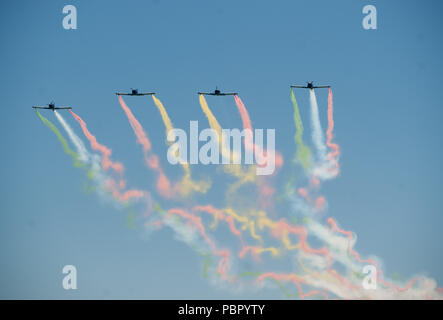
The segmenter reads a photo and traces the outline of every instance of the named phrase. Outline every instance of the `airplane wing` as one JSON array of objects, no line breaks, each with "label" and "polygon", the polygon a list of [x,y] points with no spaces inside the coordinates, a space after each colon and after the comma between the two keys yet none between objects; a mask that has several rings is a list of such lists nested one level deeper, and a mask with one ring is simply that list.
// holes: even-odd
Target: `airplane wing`
[{"label": "airplane wing", "polygon": [[32,106],[32,108],[37,109],[49,109],[49,107],[37,106]]},{"label": "airplane wing", "polygon": [[312,88],[330,88],[330,86],[315,86]]},{"label": "airplane wing", "polygon": [[198,92],[199,95],[214,95],[214,93],[202,92]]},{"label": "airplane wing", "polygon": [[156,93],[153,92],[150,92],[146,93],[138,93],[137,95],[143,96],[148,95],[152,95]]},{"label": "airplane wing", "polygon": [[237,95],[237,93],[221,93],[220,95],[226,96],[229,95]]},{"label": "airplane wing", "polygon": [[71,107],[56,107],[53,109],[71,109]]},{"label": "airplane wing", "polygon": [[125,93],[121,93],[117,92],[116,95],[130,95],[132,94]]},{"label": "airplane wing", "polygon": [[291,85],[291,88],[305,88],[305,89],[309,87],[305,86],[299,86]]}]

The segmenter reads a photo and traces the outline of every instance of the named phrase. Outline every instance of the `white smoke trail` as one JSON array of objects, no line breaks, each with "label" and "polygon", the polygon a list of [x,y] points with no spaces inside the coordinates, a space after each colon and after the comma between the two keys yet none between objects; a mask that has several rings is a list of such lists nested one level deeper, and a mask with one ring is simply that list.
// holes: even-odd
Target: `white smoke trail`
[{"label": "white smoke trail", "polygon": [[[334,232],[331,228],[320,221],[314,214],[310,214],[311,218],[305,225],[311,238],[316,238],[324,246],[328,248],[329,256],[314,255],[300,251],[295,254],[293,262],[296,269],[301,261],[307,270],[312,270],[305,273],[303,277],[307,284],[315,288],[331,293],[340,299],[443,299],[443,292],[439,289],[435,280],[423,275],[416,275],[404,281],[395,281],[383,276],[381,260],[373,255],[369,259],[363,260],[355,256],[354,247],[357,239],[355,234],[350,238],[338,232]],[[377,277],[377,287],[373,289],[365,289],[363,285],[363,279],[368,276],[364,271],[364,266],[376,264],[376,271],[382,277]],[[292,196],[292,204],[295,211],[301,210],[297,205],[297,196]],[[340,278],[331,271],[331,267],[335,270],[339,270]],[[302,214],[306,214],[307,206],[305,206]],[[311,211],[316,210],[311,207]]]},{"label": "white smoke trail", "polygon": [[99,188],[96,189],[98,193],[106,199],[109,199],[109,197],[105,197],[105,192],[108,188],[108,182],[110,181],[110,177],[105,174],[102,169],[101,164],[101,157],[97,154],[89,152],[86,148],[81,138],[76,135],[73,130],[61,115],[55,109],[54,112],[57,119],[64,129],[68,135],[71,141],[75,147],[77,152],[79,156],[79,161],[85,164],[89,165],[90,169],[92,173],[92,177],[95,182]]},{"label": "white smoke trail", "polygon": [[[310,220],[306,224],[306,228],[311,238],[317,241],[328,249],[328,256],[314,255],[299,251],[294,256],[294,266],[296,270],[298,266],[303,265],[302,269],[305,273],[303,277],[307,284],[319,290],[323,290],[343,299],[443,299],[443,290],[438,288],[435,280],[422,275],[417,275],[403,281],[395,281],[383,276],[382,264],[379,258],[373,256],[369,259],[361,259],[358,254],[353,248],[356,242],[356,235],[347,231],[335,229],[324,223],[316,213],[316,209],[313,205],[294,193],[290,198],[294,212],[302,216],[309,216]],[[314,90],[310,90],[311,121],[312,127],[312,140],[317,155],[311,172],[306,172],[308,176],[312,174],[321,180],[331,179],[337,176],[336,170],[332,170],[336,164],[336,160],[331,162],[327,155],[327,148],[321,125],[317,101]],[[364,279],[370,276],[364,272],[364,267],[370,265],[375,266],[377,274],[377,285],[375,289],[365,289],[363,283]],[[339,270],[336,274],[333,270]]]},{"label": "white smoke trail", "polygon": [[54,113],[57,119],[63,127],[67,133],[70,139],[74,145],[77,150],[78,156],[79,156],[79,160],[84,163],[88,163],[91,161],[91,157],[89,152],[87,150],[82,140],[74,133],[72,129],[60,114],[55,110],[54,109]]},{"label": "white smoke trail", "polygon": [[320,120],[318,106],[317,101],[314,90],[310,88],[310,98],[312,131],[312,138],[318,154],[318,159],[320,163],[324,163],[327,159],[326,158],[327,149],[325,143],[323,132]]},{"label": "white smoke trail", "polygon": [[332,170],[335,164],[335,162],[328,161],[327,154],[327,148],[324,137],[320,119],[319,115],[319,111],[317,101],[314,89],[310,89],[310,97],[312,132],[312,138],[315,148],[317,152],[317,158],[314,163],[313,172],[315,177],[320,179],[325,180],[333,178],[337,175],[336,170]]}]

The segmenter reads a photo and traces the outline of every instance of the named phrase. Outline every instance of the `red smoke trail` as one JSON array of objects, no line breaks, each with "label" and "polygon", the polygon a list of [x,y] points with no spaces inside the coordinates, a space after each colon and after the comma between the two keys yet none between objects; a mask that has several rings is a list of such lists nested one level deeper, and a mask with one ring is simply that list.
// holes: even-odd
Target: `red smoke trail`
[{"label": "red smoke trail", "polygon": [[[272,202],[272,197],[275,193],[275,189],[265,180],[259,184],[260,201],[261,205],[265,208],[270,206]],[[241,117],[244,130],[250,130],[251,134],[253,133],[252,129],[253,130],[250,118],[247,110],[245,106],[239,96],[234,95],[235,102],[239,113]],[[246,134],[244,142],[246,151],[253,151],[255,155],[261,157],[262,151],[258,146],[254,144],[252,140],[251,141],[252,136]],[[283,165],[283,157],[277,152],[274,153],[276,170]],[[266,164],[263,158],[258,161],[264,165]],[[265,156],[267,152],[266,149],[263,153]]]},{"label": "red smoke trail", "polygon": [[332,143],[333,135],[334,124],[333,115],[333,97],[331,88],[329,88],[328,103],[328,128],[326,133],[327,137],[327,146],[332,150],[328,155],[329,160],[335,162],[335,166],[338,170],[338,164],[336,159],[339,155],[340,153],[338,144],[334,143]]},{"label": "red smoke trail", "polygon": [[214,243],[208,236],[204,227],[202,223],[201,218],[196,216],[181,209],[177,208],[174,208],[167,211],[171,214],[176,214],[187,220],[192,224],[196,226],[196,227],[200,232],[202,236],[206,243],[210,246],[213,251],[214,255],[222,257],[219,263],[218,268],[218,272],[223,275],[226,273],[228,267],[230,252],[226,249],[219,250]]},{"label": "red smoke trail", "polygon": [[81,118],[81,117],[76,114],[69,108],[69,111],[77,121],[80,125],[84,134],[89,141],[93,150],[98,151],[102,154],[102,166],[104,170],[111,168],[118,173],[122,175],[124,168],[122,164],[118,162],[111,162],[110,158],[112,151],[105,146],[98,143],[95,136],[90,133],[85,122]]},{"label": "red smoke trail", "polygon": [[[84,120],[70,109],[69,111],[76,120],[80,125],[85,136],[89,141],[93,150],[98,151],[102,154],[101,163],[103,170],[107,171],[110,167],[116,172],[121,175],[123,174],[124,170],[124,166],[119,162],[115,162],[111,161],[110,157],[112,153],[110,149],[103,145],[99,143],[94,135],[90,133]],[[121,201],[126,201],[132,198],[142,198],[147,196],[147,192],[139,190],[134,189],[128,190],[122,193],[119,189],[125,189],[125,182],[121,179],[117,185],[114,179],[110,178],[106,182],[107,187],[109,188],[114,198],[115,198]]]},{"label": "red smoke trail", "polygon": [[[351,243],[353,237],[351,232],[340,229],[337,225],[335,221],[331,216],[328,220],[332,228],[332,231],[335,231],[342,234],[346,235],[349,241],[349,243]],[[371,259],[363,260],[361,259],[358,253],[353,250],[351,245],[349,244],[349,252],[355,257],[358,262],[363,263],[368,263],[377,266],[376,262],[375,261]]]},{"label": "red smoke trail", "polygon": [[[247,110],[245,106],[239,96],[235,95],[234,96],[236,105],[242,120],[243,128],[244,129],[248,129],[252,131],[253,130],[250,118]],[[249,149],[253,148],[254,152],[258,155],[261,155],[261,151],[259,147],[252,143],[251,139],[247,139],[251,137],[246,137],[245,140],[245,146],[248,150]],[[283,158],[277,151],[275,154],[275,163],[276,167],[281,167],[283,163]],[[266,155],[266,150],[264,152]],[[262,160],[259,162],[263,162]]]},{"label": "red smoke trail", "polygon": [[[328,168],[328,171],[332,173],[334,176],[338,175],[339,171],[338,159],[337,158],[340,154],[339,145],[332,142],[333,136],[334,123],[333,114],[333,96],[332,91],[329,87],[328,104],[328,113],[327,111],[328,119],[328,127],[326,133],[327,139],[326,144],[332,151],[327,154],[329,161],[334,167],[332,168]],[[311,183],[313,187],[319,187],[320,183],[317,173],[314,173],[311,179]]]},{"label": "red smoke trail", "polygon": [[238,253],[239,258],[243,258],[249,250],[250,251],[251,251],[253,255],[256,255],[256,253],[259,248],[258,246],[244,246],[242,250]]},{"label": "red smoke trail", "polygon": [[242,238],[241,237],[241,231],[240,231],[235,227],[235,223],[233,218],[232,216],[228,216],[224,214],[219,210],[210,205],[205,205],[207,206],[195,206],[192,211],[198,211],[205,212],[214,216],[217,220],[226,221],[226,222],[229,226],[231,233],[239,237],[239,239],[243,242]]},{"label": "red smoke trail", "polygon": [[272,232],[273,235],[278,238],[282,236],[286,232],[296,234],[299,238],[300,249],[309,254],[315,254],[322,255],[326,257],[328,261],[328,266],[327,271],[332,275],[338,279],[342,284],[350,288],[359,288],[351,284],[347,284],[346,282],[338,273],[331,269],[331,265],[333,258],[326,247],[315,249],[311,248],[307,242],[307,231],[305,227],[301,226],[293,226],[288,223],[285,219],[280,219],[275,226],[271,226]]},{"label": "red smoke trail", "polygon": [[[319,249],[315,249],[311,248],[307,242],[307,231],[305,227],[296,225],[297,226],[293,226],[284,219],[280,219],[279,221],[275,222],[266,218],[264,219],[270,223],[265,224],[271,229],[272,235],[277,238],[281,238],[284,232],[295,234],[299,237],[301,251],[302,250],[307,253],[312,254],[318,254],[326,256],[330,262],[331,258],[329,252],[325,246]],[[198,206],[194,207],[193,211],[201,211],[206,212],[223,221],[224,220],[228,222],[232,217],[224,215],[221,211],[217,209],[210,205],[204,206]],[[231,232],[240,237],[241,235],[240,231],[234,227],[232,219]],[[248,249],[243,248],[240,254],[242,256],[253,247],[251,247]]]},{"label": "red smoke trail", "polygon": [[148,197],[149,195],[147,191],[140,190],[134,189],[127,190],[122,193],[119,189],[119,187],[123,190],[124,186],[122,188],[121,182],[118,187],[114,179],[111,178],[106,181],[107,186],[110,190],[114,198],[115,198],[121,201],[127,201],[133,198],[141,198]]},{"label": "red smoke trail", "polygon": [[249,115],[246,108],[243,103],[241,99],[236,95],[234,95],[236,105],[241,116],[242,121],[244,130],[245,129],[249,129],[252,130],[252,127]]},{"label": "red smoke trail", "polygon": [[323,196],[319,196],[319,198],[318,196],[315,202],[315,206],[318,211],[323,211],[326,201],[324,197]]},{"label": "red smoke trail", "polygon": [[132,113],[128,106],[125,103],[120,95],[118,97],[121,106],[127,116],[131,126],[137,138],[138,142],[142,145],[143,151],[147,165],[152,169],[156,171],[158,175],[157,182],[157,188],[160,194],[167,198],[172,197],[173,193],[171,189],[171,185],[169,181],[163,171],[159,163],[158,157],[154,154],[149,156],[149,152],[151,149],[151,144],[142,126],[141,125]]},{"label": "red smoke trail", "polygon": [[286,231],[290,233],[298,235],[301,249],[305,252],[311,254],[320,254],[330,258],[329,252],[325,246],[319,249],[315,249],[311,248],[307,242],[307,231],[305,227],[301,226],[292,226],[287,223],[285,219],[280,219],[275,227],[274,226],[273,235],[281,237],[283,231]]},{"label": "red smoke trail", "polygon": [[409,281],[406,285],[406,286],[402,288],[396,285],[394,286],[385,280],[383,278],[383,274],[382,270],[377,270],[377,280],[384,284],[386,286],[390,288],[394,287],[397,291],[398,292],[404,292],[408,290],[412,287],[414,283],[418,281],[418,278],[414,278]]},{"label": "red smoke trail", "polygon": [[244,258],[248,251],[252,251],[251,252],[255,260],[260,261],[260,254],[264,253],[265,252],[271,252],[272,257],[273,256],[277,256],[278,255],[278,251],[279,250],[274,247],[264,248],[265,247],[255,246],[244,246],[240,252],[238,253],[238,257],[240,258]]},{"label": "red smoke trail", "polygon": [[[328,222],[331,224],[332,230],[342,234],[346,235],[350,243],[352,239],[352,233],[349,231],[343,230],[338,227],[334,219],[329,217]],[[349,245],[349,252],[355,257],[358,262],[363,263],[368,263],[373,265],[377,268],[377,265],[375,261],[371,259],[368,259],[364,260],[360,258],[359,254],[353,250],[350,244]],[[405,287],[401,288],[402,287],[396,286],[394,288],[399,292],[404,292],[408,290],[414,283],[418,281],[418,278],[414,278],[408,282]],[[393,285],[383,279],[382,270],[377,270],[377,277],[378,281],[382,282],[385,286],[392,288],[393,286]]]},{"label": "red smoke trail", "polygon": [[328,266],[327,271],[332,275],[338,279],[342,284],[347,286],[351,288],[355,287],[350,284],[346,284],[345,280],[336,272],[330,269],[333,259],[326,247],[315,249],[311,248],[307,242],[307,231],[305,227],[301,226],[292,226],[284,219],[279,220],[276,226],[271,229],[273,229],[272,234],[276,237],[282,237],[283,232],[287,232],[292,233],[298,235],[301,250],[309,254],[317,254],[322,255],[326,257],[328,261]]},{"label": "red smoke trail", "polygon": [[301,298],[304,299],[308,297],[313,295],[320,294],[327,299],[328,299],[328,295],[325,293],[317,290],[313,290],[305,294],[302,289],[300,283],[306,283],[303,278],[300,277],[294,274],[277,274],[273,272],[269,272],[263,274],[258,277],[258,282],[262,282],[264,278],[273,278],[274,280],[281,281],[291,281],[297,286]]},{"label": "red smoke trail", "polygon": [[298,187],[298,191],[297,189],[299,195],[303,197],[306,201],[306,202],[310,203],[311,201],[308,190],[305,188],[300,187],[299,189]]}]

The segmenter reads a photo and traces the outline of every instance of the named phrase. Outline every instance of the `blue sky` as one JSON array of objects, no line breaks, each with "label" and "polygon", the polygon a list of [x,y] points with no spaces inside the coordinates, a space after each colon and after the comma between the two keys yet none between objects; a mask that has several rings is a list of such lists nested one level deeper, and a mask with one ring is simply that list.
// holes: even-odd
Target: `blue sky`
[{"label": "blue sky", "polygon": [[[191,249],[176,240],[169,229],[146,236],[140,229],[135,231],[127,227],[125,213],[95,196],[82,192],[85,176],[64,153],[52,133],[38,120],[30,106],[55,100],[57,104],[70,106],[82,117],[99,140],[112,148],[115,159],[125,163],[130,184],[142,188],[150,178],[142,161],[142,155],[114,93],[132,87],[155,91],[166,107],[176,127],[188,129],[190,119],[206,123],[196,95],[197,91],[218,88],[237,91],[248,109],[255,128],[276,128],[276,146],[288,160],[295,150],[293,142],[294,129],[288,85],[312,80],[332,85],[334,96],[335,138],[342,150],[340,177],[325,184],[323,192],[329,202],[329,213],[346,229],[354,231],[358,237],[356,249],[364,255],[373,254],[381,258],[387,274],[400,273],[404,278],[421,272],[443,283],[442,191],[443,130],[441,125],[443,92],[441,88],[442,60],[442,3],[438,1],[279,1],[117,1],[13,1],[1,3],[0,36],[1,87],[3,111],[0,130],[3,149],[1,160],[0,298],[232,298],[231,293],[213,286],[201,276],[201,260]],[[147,131],[157,153],[166,161],[163,124],[150,98],[126,100]],[[208,100],[219,121],[229,127],[241,127],[233,100]],[[66,292],[61,286],[62,266],[73,263],[78,268],[79,290]],[[362,29],[362,7],[367,4],[376,5],[378,13],[378,30]],[[78,30],[64,30],[62,8],[66,3],[77,6]],[[234,298],[279,298],[282,294],[272,290],[267,292],[245,293]],[[297,92],[304,122],[308,123],[308,96]],[[322,120],[326,120],[326,93],[318,92],[318,98]],[[67,113],[66,117],[80,135],[79,127]],[[55,121],[50,112],[43,114]]]}]

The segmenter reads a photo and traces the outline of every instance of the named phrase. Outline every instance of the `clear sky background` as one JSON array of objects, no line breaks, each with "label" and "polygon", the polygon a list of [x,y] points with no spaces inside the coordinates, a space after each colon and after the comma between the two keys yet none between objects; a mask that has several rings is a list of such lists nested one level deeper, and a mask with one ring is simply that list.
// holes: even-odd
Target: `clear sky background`
[{"label": "clear sky background", "polygon": [[[329,212],[345,229],[354,231],[358,237],[356,248],[363,256],[374,254],[382,259],[387,275],[397,273],[406,278],[421,272],[443,283],[442,186],[443,138],[442,115],[442,59],[443,3],[439,1],[318,0],[314,1],[162,1],[73,1],[5,1],[0,4],[1,135],[0,268],[0,298],[282,298],[279,290],[245,293],[233,296],[231,292],[212,285],[201,275],[201,258],[190,248],[175,239],[171,231],[167,229],[146,236],[141,225],[134,231],[126,225],[126,213],[82,190],[85,179],[84,173],[74,167],[54,136],[36,116],[31,106],[50,102],[73,107],[100,141],[112,148],[115,159],[125,163],[128,181],[132,186],[145,187],[151,185],[141,152],[114,92],[132,87],[155,91],[166,107],[176,127],[187,129],[191,120],[207,123],[198,103],[197,91],[218,88],[237,91],[248,109],[255,128],[276,128],[276,146],[288,160],[295,152],[293,114],[288,85],[314,80],[319,84],[331,84],[334,92],[336,142],[341,145],[341,175],[322,189],[329,203]],[[163,164],[167,165],[163,125],[152,99],[125,99],[145,128]],[[222,126],[236,128],[242,126],[232,99],[207,99]],[[73,263],[78,269],[78,291],[67,291],[62,288],[62,266]],[[362,7],[367,4],[377,5],[378,30],[362,29]],[[64,30],[62,9],[67,3],[77,6],[78,30]],[[305,124],[309,121],[307,93],[296,91]],[[326,122],[327,92],[317,92],[324,127]],[[77,123],[66,113],[65,117],[81,136]],[[56,121],[49,111],[44,116]]]}]

